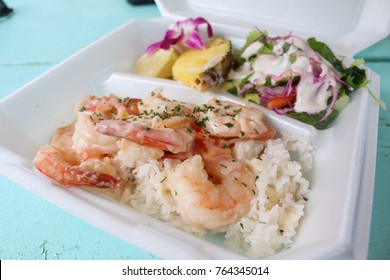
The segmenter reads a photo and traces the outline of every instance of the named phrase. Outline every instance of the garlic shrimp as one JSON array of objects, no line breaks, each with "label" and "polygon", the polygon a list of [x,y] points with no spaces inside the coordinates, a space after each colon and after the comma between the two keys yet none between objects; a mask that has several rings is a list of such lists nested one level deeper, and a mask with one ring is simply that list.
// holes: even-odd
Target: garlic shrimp
[{"label": "garlic shrimp", "polygon": [[101,158],[107,155],[112,155],[118,152],[118,147],[114,138],[100,133],[96,130],[94,122],[89,115],[82,112],[78,112],[77,116],[78,116],[77,120],[75,124],[75,130],[72,136],[72,148],[81,156],[84,161],[90,158]]},{"label": "garlic shrimp", "polygon": [[76,105],[77,117],[77,121],[75,125],[75,131],[72,138],[73,146],[77,153],[81,155],[84,160],[91,158],[101,158],[107,155],[114,155],[118,150],[118,148],[114,138],[108,136],[97,132],[95,128],[95,123],[107,119],[120,119],[127,118],[131,116],[135,116],[139,114],[138,105],[140,99],[128,98],[119,98],[111,94],[108,96],[104,96],[100,98],[95,96],[88,96]]},{"label": "garlic shrimp", "polygon": [[97,119],[110,119],[115,118],[120,119],[124,119],[130,116],[137,115],[139,114],[138,104],[141,99],[135,98],[120,98],[111,94],[108,96],[104,96],[100,98],[95,96],[88,96],[83,100],[76,106],[76,110],[80,112],[87,112],[92,114],[92,118]]},{"label": "garlic shrimp", "polygon": [[262,111],[256,109],[248,105],[244,106],[228,101],[223,101],[215,99],[211,99],[208,103],[198,109],[197,115],[196,117],[201,123],[207,133],[213,136],[228,138],[239,138],[263,140],[267,140],[273,138],[276,132],[275,129],[264,121],[264,117]]},{"label": "garlic shrimp", "polygon": [[94,170],[89,169],[82,166],[82,162],[78,157],[77,153],[71,148],[71,138],[75,127],[71,125],[66,127],[58,129],[51,139],[50,144],[42,147],[38,150],[33,162],[38,171],[60,185],[85,186],[90,186],[102,188],[113,188],[122,187],[126,181],[120,177]]},{"label": "garlic shrimp", "polygon": [[120,120],[104,120],[96,124],[96,130],[100,133],[107,135],[124,138],[132,141],[138,144],[149,146],[165,151],[176,153],[185,152],[192,149],[193,143],[195,136],[194,131],[191,127],[193,121],[191,118],[183,117],[173,117],[168,119],[159,121],[154,124],[152,119],[148,121],[142,120],[129,122]]},{"label": "garlic shrimp", "polygon": [[247,213],[250,207],[250,202],[255,193],[255,177],[253,173],[241,163],[234,160],[229,149],[223,149],[213,144],[205,139],[197,139],[195,145],[195,155],[180,163],[168,177],[166,185],[177,205],[177,210],[181,217],[189,224],[197,227],[215,230],[220,229],[236,221]]},{"label": "garlic shrimp", "polygon": [[108,174],[86,169],[79,166],[73,166],[65,160],[62,152],[55,148],[49,145],[47,145],[40,148],[34,160],[35,167],[43,174],[51,179],[58,184],[66,186],[67,185],[106,188],[118,188],[123,186],[126,181],[119,177],[115,177]]},{"label": "garlic shrimp", "polygon": [[139,105],[140,111],[150,114],[154,114],[165,115],[166,117],[179,116],[184,116],[193,118],[197,126],[198,130],[202,130],[205,134],[217,137],[230,138],[234,138],[255,139],[264,141],[273,138],[276,132],[274,128],[269,124],[265,122],[263,112],[249,105],[241,105],[228,101],[224,101],[216,99],[211,99],[205,104],[198,105],[174,100],[169,100],[161,95],[161,90],[154,92],[149,96],[143,100],[142,105]]}]

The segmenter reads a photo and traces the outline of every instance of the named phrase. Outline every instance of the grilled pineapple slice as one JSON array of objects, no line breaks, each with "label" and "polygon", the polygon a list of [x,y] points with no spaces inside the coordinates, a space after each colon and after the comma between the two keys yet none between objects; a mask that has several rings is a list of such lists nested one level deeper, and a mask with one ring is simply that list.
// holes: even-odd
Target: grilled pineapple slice
[{"label": "grilled pineapple slice", "polygon": [[159,49],[150,54],[146,54],[146,53],[139,58],[134,65],[133,68],[134,73],[145,76],[161,78],[172,78],[172,67],[175,62],[179,56],[179,54],[176,50],[172,49],[167,50]]},{"label": "grilled pineapple slice", "polygon": [[206,49],[200,50],[190,49],[181,54],[174,64],[172,69],[173,77],[175,80],[179,81],[188,86],[203,92],[212,88],[222,82],[224,78],[231,68],[233,60],[231,49],[231,41],[223,39],[219,37],[216,37],[206,43]]}]

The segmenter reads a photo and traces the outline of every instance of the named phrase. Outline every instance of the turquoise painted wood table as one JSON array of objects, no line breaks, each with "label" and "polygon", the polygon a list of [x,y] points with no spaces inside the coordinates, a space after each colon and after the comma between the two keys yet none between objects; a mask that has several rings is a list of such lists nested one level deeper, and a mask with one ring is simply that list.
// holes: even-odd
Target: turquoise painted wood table
[{"label": "turquoise painted wood table", "polygon": [[[131,6],[124,0],[75,1],[51,0],[30,1],[26,0],[6,0],[7,5],[14,9],[13,16],[0,19],[0,99],[9,95],[15,90],[51,68],[84,47],[132,19],[141,18],[161,17],[156,5]],[[155,259],[151,254],[113,237],[65,212],[45,201],[5,178],[0,176],[0,259]],[[377,150],[376,175],[368,259],[390,259],[390,183],[390,110],[386,111],[380,110]],[[366,65],[381,76],[381,97],[390,107],[390,38],[387,38],[357,55],[366,59]]]}]

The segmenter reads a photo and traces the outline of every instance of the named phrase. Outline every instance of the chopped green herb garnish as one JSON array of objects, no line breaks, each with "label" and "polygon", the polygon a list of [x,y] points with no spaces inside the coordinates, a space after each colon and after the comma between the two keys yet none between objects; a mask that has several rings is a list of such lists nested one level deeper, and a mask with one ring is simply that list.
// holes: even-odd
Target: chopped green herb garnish
[{"label": "chopped green herb garnish", "polygon": [[288,51],[291,46],[291,44],[287,42],[285,42],[283,46],[283,51],[286,52]]},{"label": "chopped green herb garnish", "polygon": [[202,127],[206,127],[206,121],[210,120],[208,119],[210,118],[206,117],[204,118],[199,122],[197,122],[197,126],[198,125]]},{"label": "chopped green herb garnish", "polygon": [[235,115],[236,114],[239,114],[242,110],[242,108],[234,110]]},{"label": "chopped green herb garnish", "polygon": [[169,117],[169,115],[167,111],[164,111],[161,118],[164,119],[170,118]]},{"label": "chopped green herb garnish", "polygon": [[185,105],[177,104],[173,109],[173,111],[180,112],[182,107]]}]

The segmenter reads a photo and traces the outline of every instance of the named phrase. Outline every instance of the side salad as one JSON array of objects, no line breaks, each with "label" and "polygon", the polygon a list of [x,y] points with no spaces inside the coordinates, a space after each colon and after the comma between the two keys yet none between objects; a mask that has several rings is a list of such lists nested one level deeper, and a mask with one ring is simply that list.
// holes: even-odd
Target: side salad
[{"label": "side salad", "polygon": [[368,88],[369,81],[364,68],[359,66],[365,61],[361,59],[355,61],[350,66],[346,67],[341,60],[337,58],[328,45],[313,38],[305,40],[292,35],[272,37],[265,31],[254,29],[248,35],[244,46],[234,52],[234,58],[235,64],[223,86],[225,90],[246,100],[260,104],[280,114],[285,114],[293,118],[312,125],[318,129],[324,129],[328,127],[350,100],[349,94],[360,88],[366,88],[379,105],[385,109],[385,104],[374,95]]},{"label": "side salad", "polygon": [[[291,34],[284,36],[271,37],[267,32],[255,28],[247,36],[245,44],[239,49],[233,50],[230,40],[214,36],[211,24],[202,18],[180,20],[170,29],[166,33],[162,41],[150,45],[145,54],[134,64],[134,73],[161,78],[172,78],[200,91],[209,90],[219,85],[225,90],[246,100],[259,104],[277,112],[314,126],[318,129],[326,129],[349,102],[351,93],[360,88],[366,88],[372,97],[382,108],[386,109],[384,102],[378,99],[368,88],[369,81],[367,78],[362,59],[355,60],[351,65],[347,66],[334,54],[330,47],[314,38],[305,40]],[[206,25],[209,41],[204,42],[198,27],[202,24]]]}]

